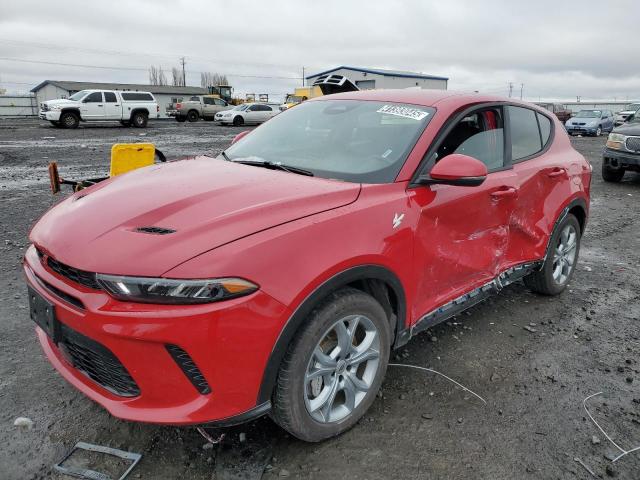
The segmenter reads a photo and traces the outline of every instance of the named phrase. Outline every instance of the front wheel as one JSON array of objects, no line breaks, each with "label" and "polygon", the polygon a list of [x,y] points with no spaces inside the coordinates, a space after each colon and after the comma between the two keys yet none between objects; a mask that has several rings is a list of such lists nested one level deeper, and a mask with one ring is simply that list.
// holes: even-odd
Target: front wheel
[{"label": "front wheel", "polygon": [[602,176],[604,181],[607,182],[617,183],[621,181],[625,174],[625,170],[621,168],[614,169],[607,165],[603,163],[602,168]]},{"label": "front wheel", "polygon": [[595,135],[596,137],[600,137],[602,133],[602,128],[599,126],[596,130]]},{"label": "front wheel", "polygon": [[79,119],[78,115],[72,112],[64,112],[60,117],[60,123],[64,128],[73,129],[77,128],[79,124],[80,119]]},{"label": "front wheel", "polygon": [[390,348],[390,326],[383,308],[374,298],[360,290],[346,288],[333,293],[317,307],[289,347],[279,371],[276,387],[274,392],[272,416],[280,426],[299,439],[310,442],[317,442],[340,434],[352,427],[362,416],[372,404],[383,380],[387,368]]},{"label": "front wheel", "polygon": [[565,289],[574,273],[578,258],[581,236],[581,229],[577,218],[572,214],[567,214],[565,218],[556,226],[552,234],[545,260],[541,269],[524,278],[525,285],[536,292],[547,295],[557,295]]}]

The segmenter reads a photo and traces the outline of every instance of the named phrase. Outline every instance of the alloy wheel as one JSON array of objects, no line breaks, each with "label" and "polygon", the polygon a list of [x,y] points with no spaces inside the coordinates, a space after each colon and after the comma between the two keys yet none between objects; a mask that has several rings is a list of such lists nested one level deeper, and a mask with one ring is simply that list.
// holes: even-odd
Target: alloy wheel
[{"label": "alloy wheel", "polygon": [[575,264],[577,249],[577,232],[574,226],[570,224],[564,227],[558,239],[558,243],[555,250],[553,260],[553,268],[552,273],[554,281],[559,285],[563,285],[567,282]]},{"label": "alloy wheel", "polygon": [[380,362],[380,335],[374,323],[364,315],[350,315],[337,321],[326,331],[317,344],[308,363],[304,379],[304,398],[307,411],[315,421],[322,423],[333,423],[344,419],[354,411],[366,396],[374,381]]}]

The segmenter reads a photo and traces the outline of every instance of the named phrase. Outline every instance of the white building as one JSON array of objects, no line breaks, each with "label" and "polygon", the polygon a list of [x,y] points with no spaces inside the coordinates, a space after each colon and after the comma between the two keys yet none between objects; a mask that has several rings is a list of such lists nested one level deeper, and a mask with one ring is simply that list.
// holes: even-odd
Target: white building
[{"label": "white building", "polygon": [[362,90],[371,89],[389,89],[417,87],[425,89],[434,89],[447,90],[448,78],[413,72],[405,71],[388,70],[371,68],[363,68],[344,66],[340,66],[335,68],[308,76],[306,77],[307,85],[311,85],[319,76],[327,74],[334,74],[343,75],[353,82]]},{"label": "white building", "polygon": [[85,82],[67,81],[45,80],[30,91],[35,94],[37,106],[43,101],[62,98],[66,98],[80,90],[97,89],[127,91],[146,91],[150,92],[155,96],[160,108],[160,118],[167,118],[166,111],[169,104],[181,101],[187,96],[208,94],[207,89],[199,87],[165,86],[159,86],[140,84],[130,84],[108,83]]}]

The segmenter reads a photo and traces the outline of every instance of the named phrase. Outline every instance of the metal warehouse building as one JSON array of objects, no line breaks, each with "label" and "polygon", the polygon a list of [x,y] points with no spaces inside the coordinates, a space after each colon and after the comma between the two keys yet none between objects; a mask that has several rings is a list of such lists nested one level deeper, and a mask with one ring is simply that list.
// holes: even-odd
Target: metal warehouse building
[{"label": "metal warehouse building", "polygon": [[150,92],[155,96],[160,108],[160,118],[167,118],[166,110],[169,105],[174,102],[182,101],[184,97],[192,95],[202,95],[208,93],[207,89],[199,87],[181,86],[159,86],[139,84],[100,83],[87,82],[45,80],[30,91],[35,94],[37,105],[44,101],[62,98],[66,98],[80,90],[97,89],[127,91],[146,91]]},{"label": "metal warehouse building", "polygon": [[344,66],[340,66],[335,68],[311,75],[306,77],[309,86],[320,76],[327,74],[334,74],[343,75],[353,82],[362,90],[369,89],[384,89],[419,87],[425,89],[432,89],[447,90],[448,78],[413,72],[367,68],[363,68]]}]

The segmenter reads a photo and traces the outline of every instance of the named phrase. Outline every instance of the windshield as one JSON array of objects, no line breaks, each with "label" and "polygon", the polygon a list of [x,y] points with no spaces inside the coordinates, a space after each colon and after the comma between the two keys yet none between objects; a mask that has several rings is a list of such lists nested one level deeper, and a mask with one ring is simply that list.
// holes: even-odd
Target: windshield
[{"label": "windshield", "polygon": [[303,103],[276,116],[226,151],[228,158],[232,160],[246,159],[278,163],[311,171],[315,176],[361,183],[384,183],[393,182],[418,138],[435,112],[434,108],[396,103],[348,100],[323,100]]},{"label": "windshield", "polygon": [[640,109],[640,103],[633,103],[628,105],[623,109],[626,111],[632,111],[634,112]]},{"label": "windshield", "polygon": [[303,101],[303,97],[302,96],[288,95],[287,96],[284,103],[300,103]]},{"label": "windshield", "polygon": [[82,91],[77,92],[69,97],[70,100],[77,101],[81,100],[81,99],[89,93],[90,92],[86,90],[82,90]]},{"label": "windshield", "polygon": [[244,110],[249,106],[246,104],[242,104],[233,108],[233,110],[245,111]]},{"label": "windshield", "polygon": [[597,110],[581,110],[575,116],[575,117],[580,118],[599,118],[601,115],[601,111]]}]

